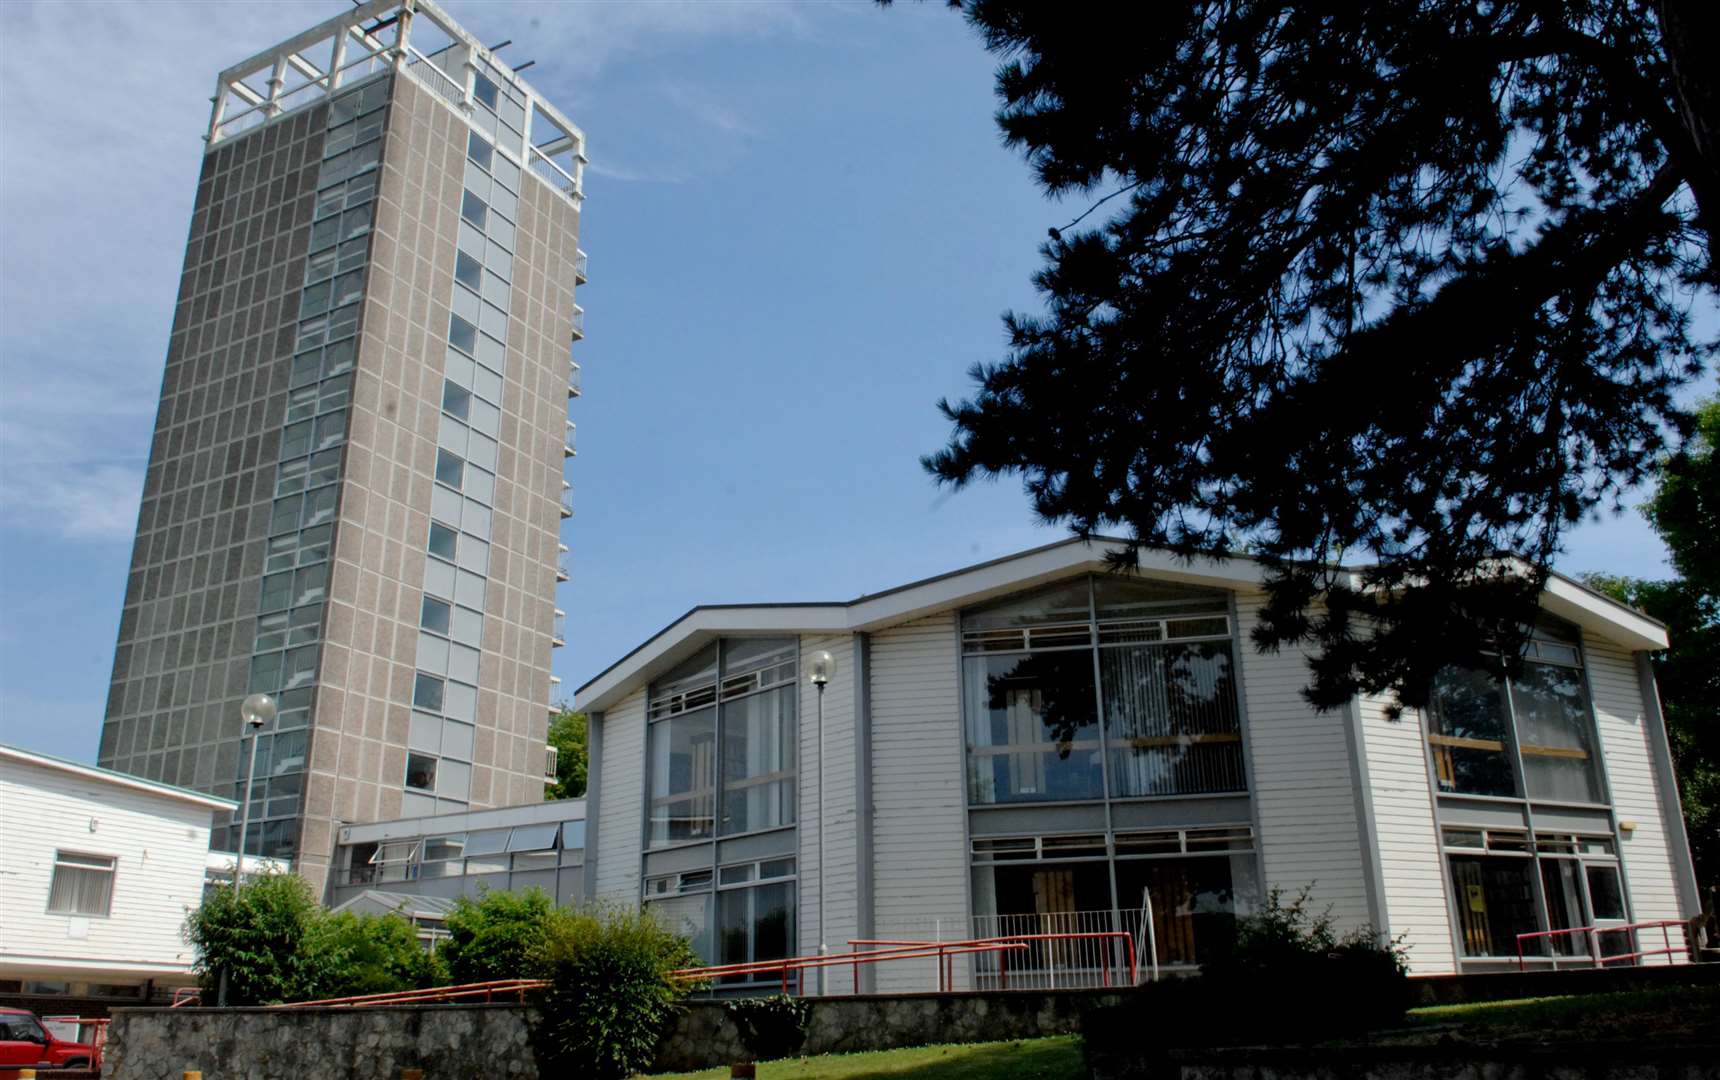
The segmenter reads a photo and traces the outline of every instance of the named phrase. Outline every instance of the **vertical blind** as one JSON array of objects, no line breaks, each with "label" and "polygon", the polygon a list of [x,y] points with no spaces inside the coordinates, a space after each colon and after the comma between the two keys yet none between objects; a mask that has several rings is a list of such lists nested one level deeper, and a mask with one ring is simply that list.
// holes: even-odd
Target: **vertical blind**
[{"label": "vertical blind", "polygon": [[56,852],[50,889],[48,909],[50,913],[107,916],[110,910],[116,861],[114,857],[61,852]]}]

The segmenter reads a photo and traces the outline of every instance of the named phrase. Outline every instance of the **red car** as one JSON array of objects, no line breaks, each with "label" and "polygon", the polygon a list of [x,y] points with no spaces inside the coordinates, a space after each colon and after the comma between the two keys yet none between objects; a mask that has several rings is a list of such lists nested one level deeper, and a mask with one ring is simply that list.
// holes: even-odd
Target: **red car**
[{"label": "red car", "polygon": [[88,1068],[96,1059],[96,1048],[91,1044],[64,1041],[53,1036],[30,1011],[12,1008],[0,1008],[0,1079],[17,1076],[18,1068]]}]

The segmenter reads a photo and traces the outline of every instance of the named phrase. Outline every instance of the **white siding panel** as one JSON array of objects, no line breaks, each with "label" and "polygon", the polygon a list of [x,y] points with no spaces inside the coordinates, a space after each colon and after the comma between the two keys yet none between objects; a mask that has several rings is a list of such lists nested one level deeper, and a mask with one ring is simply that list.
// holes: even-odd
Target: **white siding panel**
[{"label": "white siding panel", "polygon": [[[14,973],[85,968],[90,974],[67,976],[102,981],[102,971],[132,973],[188,983],[193,952],[179,934],[186,914],[201,902],[212,814],[208,808],[34,765],[0,761],[0,968]],[[56,850],[116,857],[110,912],[106,917],[48,914],[47,907]]]},{"label": "white siding panel", "polygon": [[[968,919],[966,836],[957,636],[953,616],[944,614],[875,633],[872,642],[872,706],[874,761],[875,914],[878,937],[925,936],[928,927],[942,927],[944,936],[967,935]],[[932,962],[905,961],[877,967],[878,992],[929,990],[935,976]],[[958,985],[966,980],[966,965],[957,965]]]},{"label": "white siding panel", "polygon": [[[1616,816],[1622,821],[1636,821],[1636,830],[1624,834],[1621,850],[1633,921],[1682,919],[1665,818],[1662,813],[1642,697],[1633,655],[1612,644],[1589,636],[1583,644],[1605,767]],[[1643,933],[1644,947],[1663,948],[1659,931]],[[1672,945],[1681,946],[1684,940],[1682,928],[1671,928]],[[1644,963],[1668,963],[1667,956],[1645,958]]]},{"label": "white siding panel", "polygon": [[1403,941],[1414,975],[1452,973],[1456,966],[1442,858],[1427,767],[1422,721],[1417,711],[1405,711],[1399,720],[1387,719],[1385,699],[1365,696],[1360,705],[1381,872],[1388,934]]},{"label": "white siding panel", "polygon": [[597,899],[632,906],[639,902],[640,887],[646,739],[645,690],[640,689],[603,716],[599,818],[595,843],[598,857],[596,893]]},{"label": "white siding panel", "polygon": [[[831,953],[850,951],[846,941],[857,935],[854,753],[855,749],[854,698],[855,672],[853,639],[851,635],[802,637],[802,659],[822,649],[836,657],[837,671],[824,693],[826,806],[825,856],[827,861],[824,886],[828,893],[825,916],[830,925],[823,941]],[[818,889],[818,815],[817,720],[818,692],[802,675],[800,699],[799,746],[800,797],[799,806],[799,952],[803,955],[817,954],[820,944],[817,917]],[[845,970],[831,969],[826,980],[831,993],[851,992],[852,982]],[[808,972],[809,987],[816,975]]]},{"label": "white siding panel", "polygon": [[1266,886],[1278,886],[1291,897],[1310,884],[1317,909],[1329,906],[1340,931],[1362,926],[1370,922],[1356,811],[1355,787],[1350,767],[1346,711],[1318,713],[1300,696],[1309,676],[1303,652],[1287,648],[1274,655],[1258,653],[1247,645],[1263,599],[1260,594],[1237,594],[1242,679],[1247,715],[1247,730]]}]

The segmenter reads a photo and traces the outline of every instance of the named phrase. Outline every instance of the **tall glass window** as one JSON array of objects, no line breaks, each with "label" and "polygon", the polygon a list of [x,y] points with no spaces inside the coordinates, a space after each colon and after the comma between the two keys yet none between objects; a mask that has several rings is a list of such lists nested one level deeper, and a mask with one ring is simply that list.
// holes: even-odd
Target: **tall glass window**
[{"label": "tall glass window", "polygon": [[[975,936],[1069,934],[1124,929],[1143,943],[1152,941],[1159,965],[1195,966],[1222,952],[1233,939],[1236,918],[1249,912],[1259,892],[1252,830],[1244,825],[1083,834],[975,838],[972,842]],[[1103,964],[1107,946],[1074,937],[1066,941],[1034,943],[1029,951],[1008,959],[1010,979],[1030,979],[1053,968],[1069,972]],[[983,977],[1001,974],[994,957],[978,964]]]},{"label": "tall glass window", "polygon": [[791,825],[797,818],[797,642],[793,639],[728,639],[690,658],[650,687],[648,746],[649,771],[648,848]]},{"label": "tall glass window", "polygon": [[979,805],[1037,801],[1070,801],[1245,791],[1232,633],[1227,597],[1221,592],[1155,581],[1087,577],[967,612],[963,619],[963,689],[970,803]]},{"label": "tall glass window", "polygon": [[1588,958],[1597,950],[1604,955],[1631,951],[1634,939],[1629,931],[1611,930],[1590,936],[1587,927],[1622,923],[1627,919],[1615,842],[1607,836],[1525,831],[1514,829],[1446,828],[1443,837],[1460,932],[1461,954],[1472,959],[1516,959],[1520,947],[1524,956],[1556,960],[1562,957]]},{"label": "tall glass window", "polygon": [[[1593,734],[1592,712],[1576,647],[1538,639],[1530,643],[1520,676],[1502,681],[1485,672],[1450,668],[1437,675],[1428,716],[1428,742],[1439,789],[1446,793],[1530,798],[1562,802],[1599,803],[1604,801]],[[1521,764],[1521,778],[1513,762],[1513,751]]]},{"label": "tall glass window", "polygon": [[651,778],[650,841],[652,846],[708,838],[715,832],[715,739],[716,709],[708,708],[658,721],[650,728],[650,774]]},{"label": "tall glass window", "polygon": [[[716,963],[724,964],[754,963],[785,958],[795,955],[795,860],[779,859],[754,864],[721,867],[717,899],[720,952]],[[770,981],[777,973],[769,972],[732,977],[724,982],[749,982]]]}]

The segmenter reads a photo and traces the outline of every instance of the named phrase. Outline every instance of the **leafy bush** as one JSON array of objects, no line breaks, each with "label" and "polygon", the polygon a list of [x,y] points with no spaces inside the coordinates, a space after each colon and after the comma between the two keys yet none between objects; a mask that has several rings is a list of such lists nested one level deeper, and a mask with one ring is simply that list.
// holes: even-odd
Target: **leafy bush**
[{"label": "leafy bush", "polygon": [[452,983],[459,984],[521,978],[526,979],[545,978],[549,975],[548,948],[551,927],[569,916],[557,909],[543,890],[533,887],[517,893],[484,889],[476,901],[460,896],[445,920],[449,936],[440,949]]},{"label": "leafy bush", "polygon": [[330,914],[321,909],[305,881],[292,873],[259,875],[236,895],[230,884],[215,886],[198,909],[188,914],[183,932],[195,950],[195,964],[205,1004],[216,1004],[223,968],[228,974],[227,1004],[237,1007],[396,991],[437,985],[445,981],[441,963],[420,945],[413,923],[398,915]]},{"label": "leafy bush", "polygon": [[779,994],[767,997],[734,999],[725,1003],[725,1010],[736,1025],[742,1042],[757,1060],[772,1060],[796,1055],[806,1042],[811,1011],[810,1002]]},{"label": "leafy bush", "polygon": [[1082,1029],[1101,1052],[1114,1042],[1119,1050],[1139,1051],[1142,1031],[1151,1031],[1150,1044],[1161,1048],[1321,1041],[1400,1022],[1412,1000],[1402,948],[1365,928],[1340,938],[1328,913],[1311,911],[1308,887],[1287,903],[1279,889],[1273,888],[1260,912],[1238,920],[1233,940],[1194,977],[1168,979],[1142,988],[1126,1005],[1096,1011]]},{"label": "leafy bush", "polygon": [[301,998],[307,1000],[392,992],[436,986],[446,981],[441,962],[421,945],[414,924],[399,915],[354,915],[350,913],[325,914],[315,922],[304,944],[306,959]]},{"label": "leafy bush", "polygon": [[206,1003],[215,1003],[223,970],[228,975],[227,1003],[231,1005],[259,1005],[301,999],[309,969],[309,957],[305,945],[322,913],[307,884],[294,874],[265,874],[251,881],[237,895],[230,883],[216,886],[186,919],[184,932],[196,955],[194,966]]},{"label": "leafy bush", "polygon": [[659,1040],[689,987],[669,979],[669,972],[701,963],[686,940],[661,926],[650,913],[625,909],[603,909],[564,914],[550,923],[547,954],[551,985],[540,997],[541,1018],[533,1036],[540,1072],[547,1076],[561,1073],[604,1080],[619,1080],[650,1065]]}]

